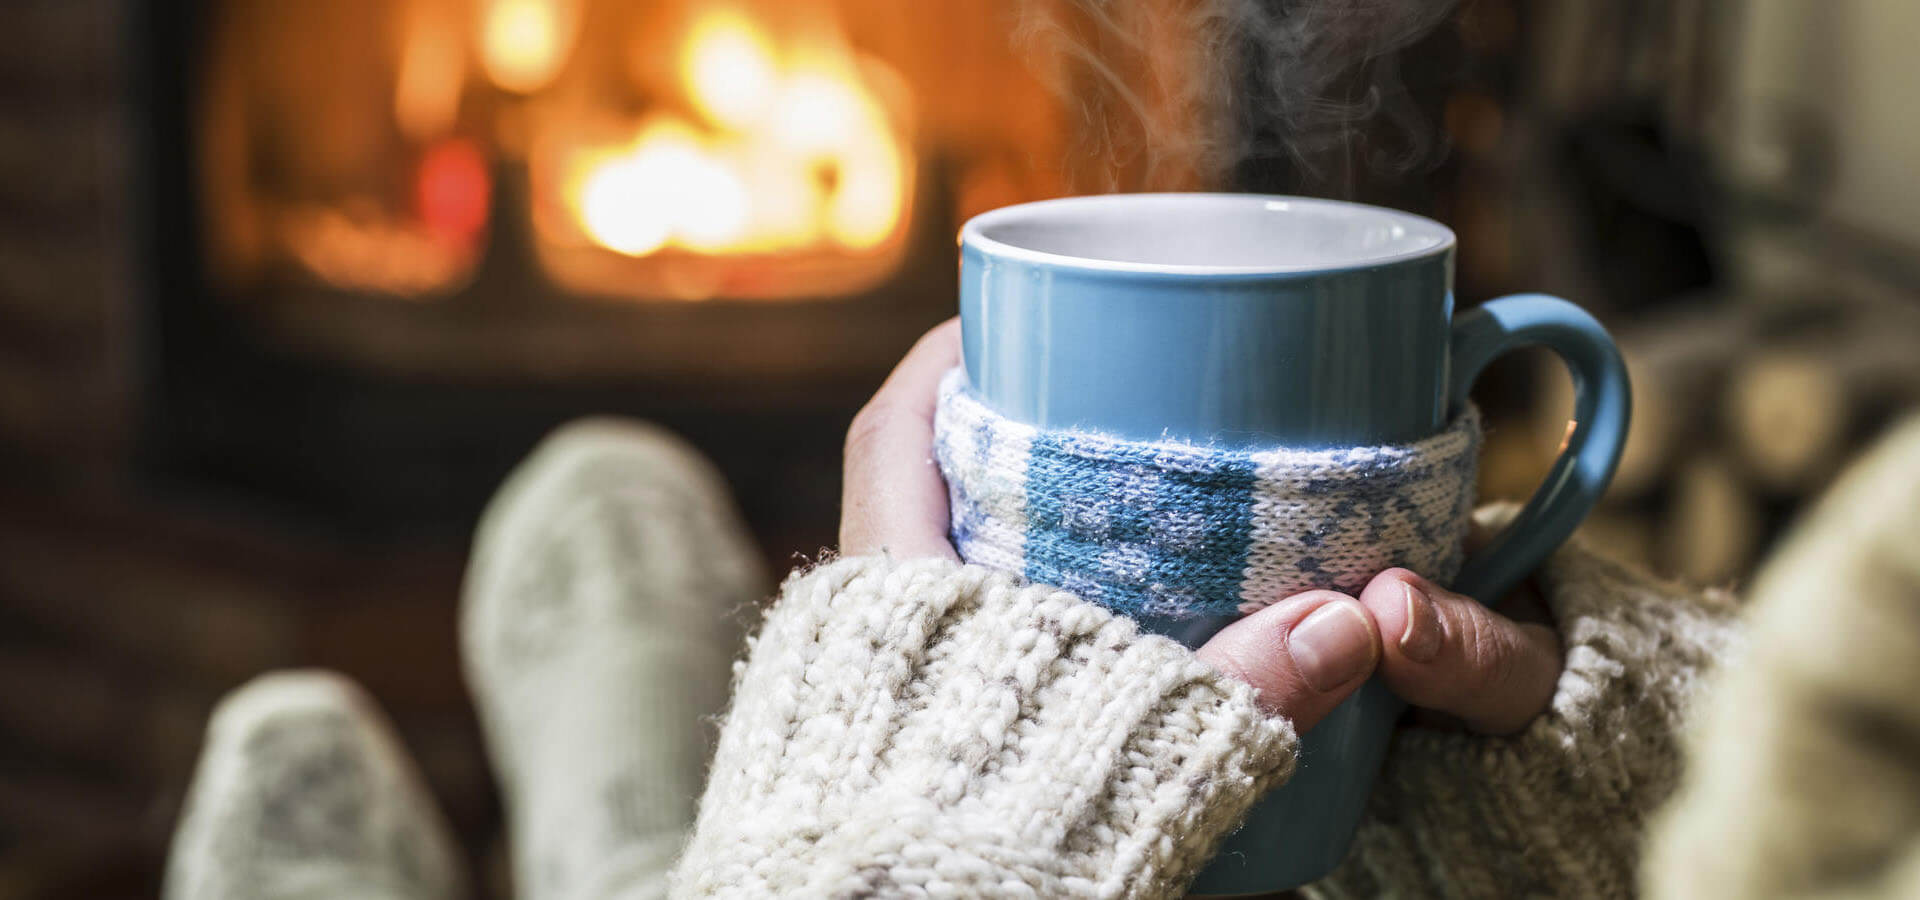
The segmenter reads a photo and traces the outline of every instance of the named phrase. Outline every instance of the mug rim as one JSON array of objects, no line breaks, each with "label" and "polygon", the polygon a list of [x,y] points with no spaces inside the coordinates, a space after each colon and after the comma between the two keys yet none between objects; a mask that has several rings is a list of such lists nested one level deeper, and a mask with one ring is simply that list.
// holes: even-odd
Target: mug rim
[{"label": "mug rim", "polygon": [[[1429,218],[1391,208],[1348,201],[1274,194],[1216,192],[1154,192],[1070,196],[1010,205],[973,216],[962,225],[959,244],[991,256],[1032,264],[1091,272],[1141,273],[1183,276],[1313,276],[1374,269],[1446,255],[1454,250],[1458,238],[1448,226]],[[1240,204],[1260,202],[1270,211],[1287,212],[1297,207],[1363,213],[1396,222],[1434,237],[1429,245],[1372,256],[1319,262],[1233,265],[1146,262],[1108,259],[1028,248],[986,236],[987,228],[1070,208],[1135,206],[1142,200],[1184,200]]]}]

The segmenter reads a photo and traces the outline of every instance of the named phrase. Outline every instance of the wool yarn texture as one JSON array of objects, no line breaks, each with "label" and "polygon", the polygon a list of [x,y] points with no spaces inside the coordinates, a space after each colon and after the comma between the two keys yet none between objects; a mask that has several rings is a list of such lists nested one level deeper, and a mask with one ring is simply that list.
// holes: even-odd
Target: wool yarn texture
[{"label": "wool yarn texture", "polygon": [[296,670],[261,675],[226,696],[215,709],[175,835],[159,896],[169,900],[257,900],[264,897],[351,897],[369,900],[454,900],[469,896],[459,845],[432,800],[426,782],[389,721],[369,696],[341,675],[317,670]]},{"label": "wool yarn texture", "polygon": [[1178,895],[1259,796],[1291,773],[1297,742],[1290,721],[1260,710],[1253,687],[1219,673],[1181,646],[1061,590],[952,560],[853,557],[797,574],[788,581],[740,666],[696,826],[674,876],[673,897],[918,898],[1170,898]]},{"label": "wool yarn texture", "polygon": [[[1680,738],[1706,690],[1708,674],[1742,644],[1730,595],[1665,581],[1592,551],[1577,535],[1536,574],[1536,584],[1562,643],[1565,663],[1548,708],[1522,731],[1511,735],[1487,735],[1437,728],[1399,728],[1347,859],[1335,873],[1305,891],[1314,900],[1375,900],[1384,896],[1476,900],[1493,897],[1543,897],[1618,900],[1639,896],[1636,879],[1649,821],[1673,793],[1681,775]],[[1510,506],[1481,511],[1487,525],[1506,523],[1514,509]],[[1718,845],[1693,854],[1693,865],[1702,867],[1725,849]],[[1669,896],[1774,896],[1709,890]],[[1725,826],[1714,835],[1723,844],[1740,829]],[[1742,790],[1772,794],[1752,781],[1742,781]]]},{"label": "wool yarn texture", "polygon": [[935,421],[935,456],[949,486],[952,539],[963,560],[1052,584],[1123,614],[1177,619],[1245,614],[1305,590],[1322,587],[1354,593],[1385,568],[1403,566],[1445,583],[1457,573],[1470,517],[1481,428],[1477,409],[1464,409],[1443,431],[1413,443],[1319,448],[1275,447],[1248,450],[1177,441],[1133,441],[1094,431],[1039,429],[996,413],[970,389],[963,369],[954,369],[942,381]]},{"label": "wool yarn texture", "polygon": [[[652,429],[603,422],[574,425],[548,441],[496,496],[481,527],[462,610],[462,644],[508,823],[519,897],[1177,898],[1261,794],[1286,780],[1296,765],[1296,729],[1249,685],[1215,670],[1183,646],[1057,587],[949,559],[851,557],[804,568],[787,580],[739,663],[710,765],[699,748],[736,639],[720,618],[758,592],[758,568],[716,472]],[[1742,643],[1729,599],[1656,580],[1569,541],[1536,577],[1566,660],[1548,709],[1520,733],[1501,736],[1416,727],[1400,730],[1345,865],[1301,893],[1310,898],[1632,897],[1779,896],[1781,885],[1843,885],[1846,897],[1913,897],[1912,804],[1886,786],[1915,772],[1906,730],[1870,726],[1912,719],[1912,634],[1885,625],[1912,612],[1913,477],[1854,483],[1762,581],[1763,641],[1713,700],[1690,791],[1636,883],[1646,825],[1681,776],[1676,748],[1711,668]],[[431,900],[467,894],[454,839],[397,738],[366,696],[337,675],[282,672],[244,686],[217,711],[168,865],[167,898],[293,896]],[[1920,458],[1920,422],[1875,470]],[[1477,514],[1486,529],[1511,522],[1510,506]],[[1884,505],[1876,516],[1858,516],[1867,495]],[[707,773],[696,819],[688,800]]]}]

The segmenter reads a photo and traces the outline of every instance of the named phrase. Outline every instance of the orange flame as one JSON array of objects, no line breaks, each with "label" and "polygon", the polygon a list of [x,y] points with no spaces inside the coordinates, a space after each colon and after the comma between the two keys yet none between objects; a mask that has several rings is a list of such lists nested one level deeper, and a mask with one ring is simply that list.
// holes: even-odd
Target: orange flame
[{"label": "orange flame", "polygon": [[423,142],[441,137],[452,130],[457,119],[466,64],[465,49],[451,18],[437,5],[415,4],[407,17],[396,78],[394,103],[396,118],[403,133],[412,140]]},{"label": "orange flame", "polygon": [[696,22],[683,49],[678,75],[700,122],[662,115],[643,125],[635,139],[623,146],[576,154],[564,175],[566,205],[585,236],[599,246],[630,256],[644,256],[670,246],[702,254],[787,251],[827,245],[857,252],[883,245],[900,227],[911,176],[899,128],[851,59],[823,48],[802,48],[784,53],[751,21],[731,11],[713,11]]},{"label": "orange flame", "polygon": [[559,72],[572,49],[579,23],[578,0],[483,0],[481,15],[480,56],[483,67],[489,78],[503,89],[523,94],[531,93],[547,85]]}]

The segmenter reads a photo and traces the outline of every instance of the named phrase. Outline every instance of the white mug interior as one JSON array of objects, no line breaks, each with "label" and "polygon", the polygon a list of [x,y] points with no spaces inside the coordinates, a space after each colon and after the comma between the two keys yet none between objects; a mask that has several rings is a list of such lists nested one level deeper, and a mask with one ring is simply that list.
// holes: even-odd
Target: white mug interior
[{"label": "white mug interior", "polygon": [[964,226],[962,240],[985,251],[1086,268],[1197,273],[1317,271],[1387,263],[1444,251],[1456,241],[1450,229],[1433,220],[1394,210],[1340,201],[1241,194],[1121,194],[1063,198],[1014,206],[980,215]]}]

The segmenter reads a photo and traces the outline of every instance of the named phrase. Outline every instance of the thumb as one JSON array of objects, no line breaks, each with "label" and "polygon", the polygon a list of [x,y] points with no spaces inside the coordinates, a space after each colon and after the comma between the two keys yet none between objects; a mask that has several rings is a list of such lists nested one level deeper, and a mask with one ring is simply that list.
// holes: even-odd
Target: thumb
[{"label": "thumb", "polygon": [[1444,589],[1405,569],[1397,568],[1380,573],[1361,591],[1360,600],[1374,619],[1384,639],[1380,668],[1387,685],[1408,703],[1458,717],[1470,730],[1497,735],[1519,731],[1547,708],[1562,669],[1562,655],[1558,634],[1546,625],[1518,623],[1465,596]]},{"label": "thumb", "polygon": [[1241,619],[1221,631],[1196,652],[1200,659],[1223,673],[1253,685],[1259,692],[1259,703],[1267,712],[1287,716],[1302,734],[1356,690],[1373,671],[1381,655],[1379,632],[1363,607],[1355,599],[1333,591],[1319,590],[1300,594]]}]

